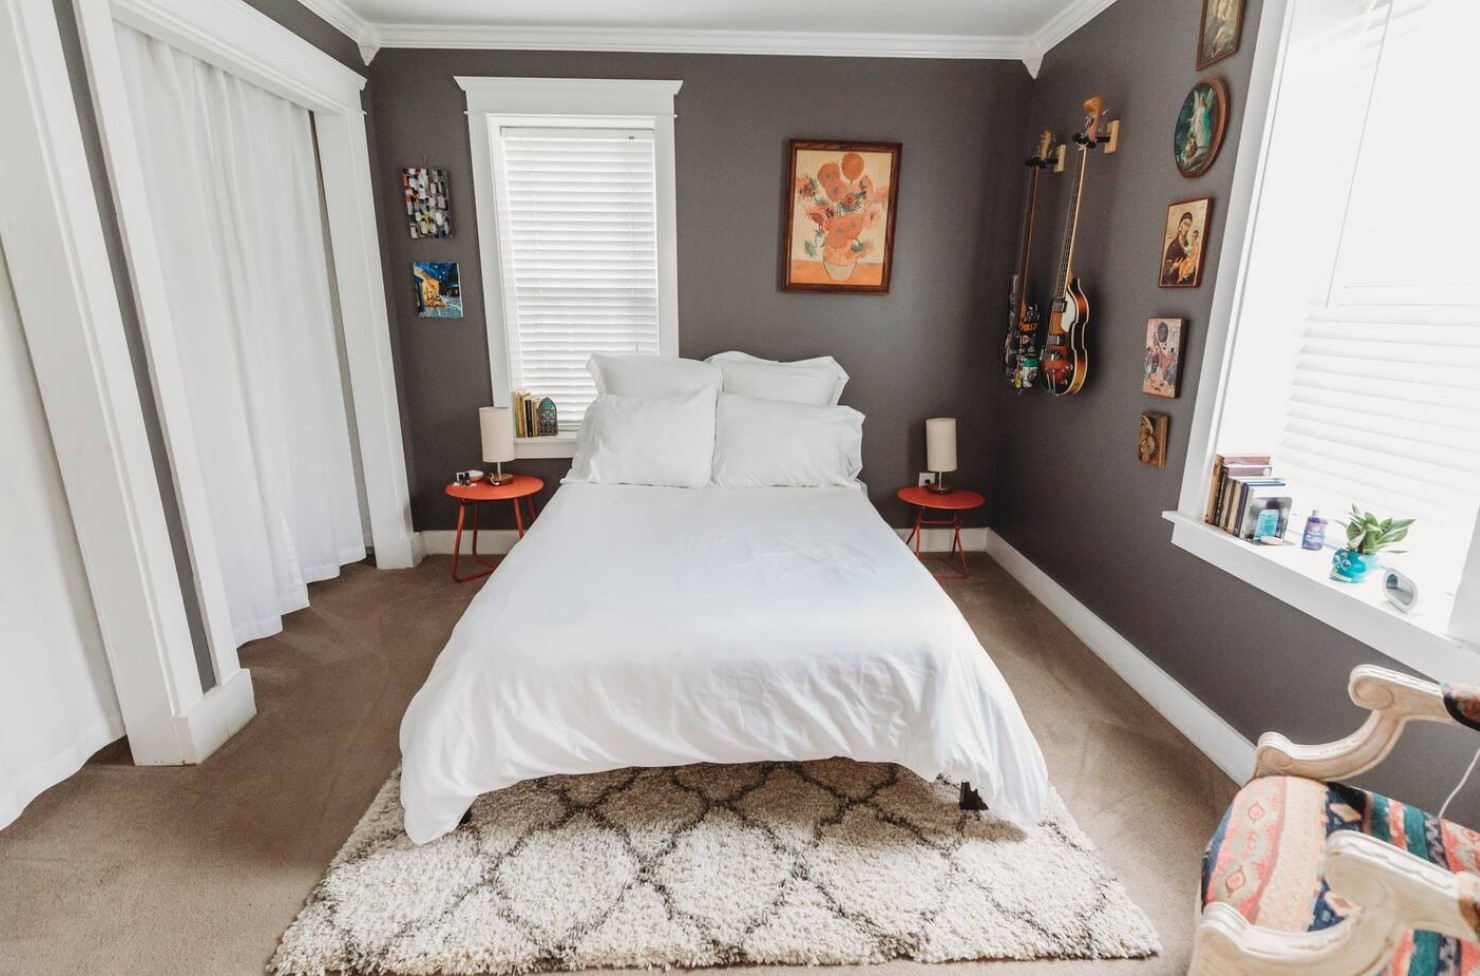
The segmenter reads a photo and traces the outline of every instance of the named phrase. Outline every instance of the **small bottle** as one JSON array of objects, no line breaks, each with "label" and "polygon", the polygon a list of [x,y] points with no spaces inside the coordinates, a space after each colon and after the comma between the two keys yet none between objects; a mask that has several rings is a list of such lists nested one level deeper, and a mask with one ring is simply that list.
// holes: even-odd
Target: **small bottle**
[{"label": "small bottle", "polygon": [[1306,550],[1319,551],[1324,547],[1327,519],[1321,517],[1318,509],[1313,509],[1311,514],[1306,523],[1301,542],[1302,548]]}]

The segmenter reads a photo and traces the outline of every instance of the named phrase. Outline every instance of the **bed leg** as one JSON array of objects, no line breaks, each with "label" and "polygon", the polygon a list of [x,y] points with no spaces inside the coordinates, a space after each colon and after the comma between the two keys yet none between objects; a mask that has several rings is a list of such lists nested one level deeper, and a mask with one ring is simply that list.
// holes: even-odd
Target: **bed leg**
[{"label": "bed leg", "polygon": [[958,805],[961,810],[968,811],[984,811],[988,809],[987,805],[981,798],[977,791],[971,787],[970,782],[961,782],[960,787],[960,797]]}]

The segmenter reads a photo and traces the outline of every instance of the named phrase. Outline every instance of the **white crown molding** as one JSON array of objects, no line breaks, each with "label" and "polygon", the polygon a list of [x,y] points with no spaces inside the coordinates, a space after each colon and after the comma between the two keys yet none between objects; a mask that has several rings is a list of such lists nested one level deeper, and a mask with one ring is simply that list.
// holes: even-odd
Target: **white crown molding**
[{"label": "white crown molding", "polygon": [[342,0],[299,0],[300,4],[354,41],[359,48],[364,63],[368,65],[378,51],[379,44],[376,26],[362,17]]},{"label": "white crown molding", "polygon": [[1031,75],[1036,79],[1043,59],[1048,51],[1067,38],[1113,4],[1116,0],[1075,0],[1048,21],[1045,25],[1023,40],[1024,50],[1022,58]]},{"label": "white crown molding", "polygon": [[544,50],[861,57],[980,59],[1022,59],[1025,50],[1023,38],[1004,36],[913,35],[903,34],[625,28],[568,28],[458,25],[382,24],[374,26],[381,48]]}]

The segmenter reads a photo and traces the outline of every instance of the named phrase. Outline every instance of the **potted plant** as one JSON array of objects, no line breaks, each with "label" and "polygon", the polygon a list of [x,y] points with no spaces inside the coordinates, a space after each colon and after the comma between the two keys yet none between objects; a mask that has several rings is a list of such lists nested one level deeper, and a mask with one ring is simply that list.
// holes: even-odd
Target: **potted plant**
[{"label": "potted plant", "polygon": [[1345,523],[1347,541],[1346,546],[1337,550],[1333,556],[1330,578],[1337,581],[1355,583],[1364,581],[1378,566],[1377,554],[1382,551],[1401,552],[1389,548],[1404,539],[1414,519],[1381,519],[1369,512],[1363,512],[1353,505],[1350,520]]}]

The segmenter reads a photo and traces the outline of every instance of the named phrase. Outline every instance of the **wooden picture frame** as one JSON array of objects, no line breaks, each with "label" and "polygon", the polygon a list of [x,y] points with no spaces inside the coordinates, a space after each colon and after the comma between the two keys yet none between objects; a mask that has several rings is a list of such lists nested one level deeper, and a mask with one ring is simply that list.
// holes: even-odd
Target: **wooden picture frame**
[{"label": "wooden picture frame", "polygon": [[1152,396],[1174,399],[1179,396],[1183,364],[1182,360],[1185,334],[1185,320],[1179,318],[1153,317],[1148,320],[1146,334],[1142,392]]},{"label": "wooden picture frame", "polygon": [[1200,71],[1235,54],[1239,48],[1245,11],[1246,0],[1203,0],[1199,26],[1196,63],[1196,70]]},{"label": "wooden picture frame", "polygon": [[[1212,198],[1205,197],[1179,201],[1169,205],[1158,261],[1158,286],[1162,288],[1195,288],[1200,286],[1206,255],[1212,210]],[[1184,233],[1181,226],[1184,220],[1189,220],[1190,224]]]},{"label": "wooden picture frame", "polygon": [[1138,445],[1138,458],[1142,463],[1159,468],[1165,468],[1167,457],[1167,437],[1169,426],[1169,418],[1167,414],[1151,412],[1144,412],[1140,415]]},{"label": "wooden picture frame", "polygon": [[1226,85],[1220,78],[1210,76],[1197,80],[1184,99],[1174,125],[1173,146],[1173,157],[1179,173],[1185,178],[1191,179],[1199,177],[1211,167],[1218,156],[1227,127],[1229,108],[1229,97]]},{"label": "wooden picture frame", "polygon": [[782,286],[784,290],[888,294],[892,272],[894,235],[901,150],[901,143],[791,140],[788,147],[788,166],[781,246]]}]

